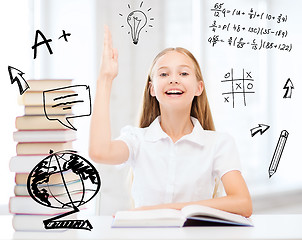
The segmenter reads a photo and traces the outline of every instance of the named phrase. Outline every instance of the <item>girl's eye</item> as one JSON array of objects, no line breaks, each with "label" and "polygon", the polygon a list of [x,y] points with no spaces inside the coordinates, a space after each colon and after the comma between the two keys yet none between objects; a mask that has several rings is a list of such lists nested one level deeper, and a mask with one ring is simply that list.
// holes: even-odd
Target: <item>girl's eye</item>
[{"label": "girl's eye", "polygon": [[183,76],[187,76],[190,75],[186,72],[182,72],[181,75]]},{"label": "girl's eye", "polygon": [[169,74],[165,73],[161,73],[160,75],[161,77],[165,77]]}]

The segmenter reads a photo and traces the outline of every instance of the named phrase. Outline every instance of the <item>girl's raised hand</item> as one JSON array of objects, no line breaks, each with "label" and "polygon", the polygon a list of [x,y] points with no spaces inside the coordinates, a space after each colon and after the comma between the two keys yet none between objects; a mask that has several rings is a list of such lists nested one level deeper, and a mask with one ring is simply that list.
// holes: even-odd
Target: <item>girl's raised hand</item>
[{"label": "girl's raised hand", "polygon": [[113,48],[112,43],[112,38],[108,26],[105,26],[104,39],[104,43],[102,56],[99,79],[113,80],[117,75],[118,73],[118,54],[117,49]]}]

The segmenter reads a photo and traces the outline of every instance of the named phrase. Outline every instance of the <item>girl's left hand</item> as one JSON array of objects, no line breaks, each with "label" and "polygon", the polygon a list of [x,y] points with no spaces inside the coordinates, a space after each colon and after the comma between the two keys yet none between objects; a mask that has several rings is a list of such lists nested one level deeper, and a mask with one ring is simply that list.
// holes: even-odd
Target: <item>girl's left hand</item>
[{"label": "girl's left hand", "polygon": [[117,76],[118,72],[118,53],[117,49],[113,48],[112,39],[112,37],[109,29],[107,25],[105,26],[104,39],[104,44],[103,49],[102,58],[99,76],[100,76],[99,79],[108,79],[111,81]]}]

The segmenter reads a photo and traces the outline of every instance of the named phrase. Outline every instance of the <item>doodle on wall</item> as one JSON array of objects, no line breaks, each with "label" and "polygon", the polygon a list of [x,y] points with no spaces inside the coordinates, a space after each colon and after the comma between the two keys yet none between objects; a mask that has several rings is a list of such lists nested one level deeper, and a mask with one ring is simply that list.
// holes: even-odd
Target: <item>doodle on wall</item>
[{"label": "doodle on wall", "polygon": [[[293,49],[293,44],[284,41],[289,33],[284,27],[288,20],[288,16],[286,14],[282,13],[275,15],[263,12],[259,12],[251,7],[249,11],[242,9],[231,8],[225,7],[224,3],[215,3],[212,9],[209,10],[214,13],[213,14],[214,19],[212,24],[208,27],[215,33],[207,39],[212,47],[228,45],[230,47],[236,47],[238,50],[250,46],[252,50],[276,50],[289,52]],[[259,26],[253,24],[253,19],[259,20]],[[266,41],[266,36],[270,36],[272,40],[270,41]],[[229,32],[232,35],[221,36]],[[250,38],[247,39],[245,34],[249,34]],[[247,25],[246,21],[251,21],[251,24]],[[269,29],[267,26],[268,22],[271,26]],[[227,21],[231,19],[232,21]]]},{"label": "doodle on wall", "polygon": [[[74,118],[86,116],[91,116],[91,102],[90,87],[86,85],[75,85],[73,86],[64,87],[43,91],[43,97],[44,113],[48,120],[56,120],[68,128],[76,130],[69,120],[70,118]],[[65,110],[68,110],[75,106],[78,106],[82,104],[85,109],[81,109],[80,114],[76,115],[67,116],[63,116]],[[47,113],[47,104],[54,108],[60,109],[62,113],[62,117],[60,118],[56,117],[55,119],[53,115]],[[57,94],[53,95],[55,93],[60,93],[59,97]]]},{"label": "doodle on wall", "polygon": [[[147,23],[149,28],[154,26],[150,24],[148,24],[148,20],[147,15],[141,10],[132,10],[127,16],[127,24],[129,25],[130,29],[131,30],[127,33],[130,34],[131,32],[131,35],[133,42],[135,45],[138,44],[140,34],[141,34],[142,29],[146,28]],[[140,8],[142,8],[143,2],[143,0],[140,4]],[[150,8],[146,11],[148,12],[152,9]],[[153,18],[148,19],[150,20],[151,21],[155,19]],[[129,4],[128,5],[129,10],[131,8]],[[122,18],[123,16],[123,14],[119,14]],[[121,27],[125,27],[123,24]],[[145,30],[146,32],[148,31],[146,30]]]},{"label": "doodle on wall", "polygon": [[[32,48],[34,51],[34,59],[36,59],[37,55],[37,48],[45,43],[50,55],[54,53],[53,52],[49,43],[52,42],[52,39],[47,39],[43,33],[39,30],[36,30],[34,46],[33,44]],[[65,30],[61,30],[63,31],[63,35],[61,35],[58,39],[60,40],[63,36],[63,38],[67,43],[68,41],[67,36],[71,36],[71,34],[70,33],[66,33]],[[43,40],[43,41],[38,42],[38,37],[40,36]]]},{"label": "doodle on wall", "polygon": [[253,85],[254,80],[251,75],[251,72],[246,72],[243,68],[242,77],[238,78],[234,78],[233,68],[231,71],[226,73],[224,76],[224,80],[221,80],[221,82],[230,84],[230,91],[228,91],[221,94],[224,95],[224,102],[228,104],[231,100],[232,102],[233,109],[235,106],[235,96],[238,97],[235,95],[242,95],[243,99],[244,106],[246,106],[246,94],[256,93],[252,91],[254,84]]},{"label": "doodle on wall", "polygon": [[71,33],[66,33],[65,30],[62,30],[63,34],[57,39],[61,39],[63,37],[66,42],[68,42],[68,41],[67,37],[71,36]]},{"label": "doodle on wall", "polygon": [[[95,167],[86,159],[76,153],[76,151],[69,150],[54,152],[50,149],[50,155],[45,158],[36,165],[29,174],[27,181],[27,187],[29,195],[38,203],[47,207],[61,209],[73,209],[73,210],[43,221],[45,229],[56,229],[60,228],[67,229],[79,229],[90,230],[93,228],[88,220],[56,220],[80,211],[79,207],[94,198],[99,191],[101,186],[101,179]],[[65,189],[65,194],[54,195],[52,189],[53,185],[50,184],[50,178],[55,174],[59,174]],[[71,192],[64,177],[64,173],[70,171],[77,176],[78,180],[82,183],[80,188]]]},{"label": "doodle on wall", "polygon": [[286,91],[283,97],[284,98],[291,98],[292,96],[292,89],[294,89],[293,83],[292,82],[290,78],[287,79],[289,80],[287,80],[285,85],[284,85],[283,89],[286,89]]},{"label": "doodle on wall", "polygon": [[251,131],[251,136],[254,137],[257,133],[261,133],[259,134],[261,135],[265,132],[270,128],[270,126],[263,124],[258,124],[258,127],[253,128],[249,131]]},{"label": "doodle on wall", "polygon": [[270,164],[268,172],[269,172],[269,178],[271,178],[273,174],[277,171],[277,168],[279,164],[283,151],[289,134],[286,130],[282,130],[277,145],[274,152],[273,157]]},{"label": "doodle on wall", "polygon": [[11,66],[8,66],[8,70],[11,82],[12,85],[15,82],[17,82],[20,94],[21,96],[27,89],[31,88],[30,87],[26,81],[23,77],[24,72],[23,72],[18,69]]}]

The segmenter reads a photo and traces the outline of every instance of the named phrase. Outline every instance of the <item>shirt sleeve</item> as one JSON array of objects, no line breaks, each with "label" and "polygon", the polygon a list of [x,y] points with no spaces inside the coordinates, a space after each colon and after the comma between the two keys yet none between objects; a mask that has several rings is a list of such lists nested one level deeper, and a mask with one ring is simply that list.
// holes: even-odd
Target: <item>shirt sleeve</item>
[{"label": "shirt sleeve", "polygon": [[218,143],[217,143],[214,155],[213,172],[214,176],[219,178],[220,179],[225,174],[230,171],[236,170],[241,171],[241,167],[238,150],[237,151],[236,145],[234,140],[230,135],[226,134],[222,134],[219,138]]},{"label": "shirt sleeve", "polygon": [[121,129],[120,136],[115,140],[120,140],[125,142],[129,150],[129,157],[127,161],[130,165],[132,165],[134,164],[135,154],[138,148],[138,138],[136,128],[132,126],[126,126]]}]

